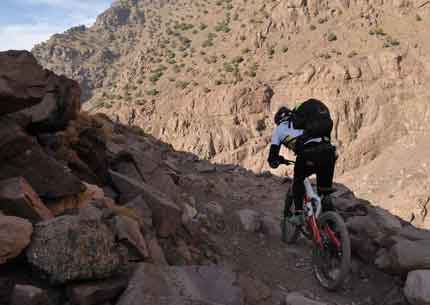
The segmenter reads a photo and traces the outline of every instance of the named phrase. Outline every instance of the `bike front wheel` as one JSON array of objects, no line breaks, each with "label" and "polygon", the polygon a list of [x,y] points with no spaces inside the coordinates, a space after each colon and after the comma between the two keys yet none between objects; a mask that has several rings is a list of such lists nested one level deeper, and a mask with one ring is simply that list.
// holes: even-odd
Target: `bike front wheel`
[{"label": "bike front wheel", "polygon": [[294,214],[295,210],[293,200],[292,190],[290,189],[287,194],[285,200],[284,212],[284,216],[283,220],[281,224],[282,234],[282,239],[285,243],[290,244],[295,244],[300,234],[300,232],[299,227],[289,221],[289,217]]},{"label": "bike front wheel", "polygon": [[331,291],[336,290],[341,287],[346,277],[349,273],[351,266],[351,253],[350,240],[347,228],[342,218],[335,212],[329,211],[321,215],[318,220],[318,227],[321,237],[321,245],[315,243],[313,254],[313,268],[315,276],[322,286]]}]

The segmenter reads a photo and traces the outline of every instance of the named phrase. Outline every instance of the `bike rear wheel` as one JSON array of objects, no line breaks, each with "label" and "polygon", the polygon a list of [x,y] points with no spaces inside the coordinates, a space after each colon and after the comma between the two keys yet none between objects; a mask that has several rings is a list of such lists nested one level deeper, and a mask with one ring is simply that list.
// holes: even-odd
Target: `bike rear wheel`
[{"label": "bike rear wheel", "polygon": [[322,241],[322,247],[315,243],[313,254],[313,267],[315,276],[322,286],[329,290],[335,290],[341,287],[350,270],[351,262],[351,255],[350,240],[347,228],[342,218],[335,212],[329,211],[321,215],[318,220],[318,226]]}]

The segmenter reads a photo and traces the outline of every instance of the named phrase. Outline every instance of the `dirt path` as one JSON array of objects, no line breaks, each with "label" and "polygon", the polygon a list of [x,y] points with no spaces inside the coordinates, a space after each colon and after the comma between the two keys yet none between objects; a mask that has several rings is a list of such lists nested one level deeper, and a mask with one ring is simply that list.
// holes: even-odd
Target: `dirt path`
[{"label": "dirt path", "polygon": [[242,272],[262,281],[274,291],[273,303],[278,305],[283,295],[289,292],[296,291],[302,292],[314,299],[326,301],[330,304],[376,304],[380,305],[399,304],[395,302],[400,296],[401,283],[399,279],[383,273],[372,266],[365,265],[354,258],[352,271],[343,289],[335,293],[331,293],[321,287],[313,276],[311,264],[311,250],[309,242],[302,237],[295,246],[283,244],[278,238],[272,238],[262,234],[245,232],[238,227],[237,220],[234,216],[234,211],[243,208],[249,208],[279,218],[281,212],[283,199],[288,183],[282,183],[282,179],[272,178],[262,178],[254,182],[244,177],[243,181],[230,182],[231,193],[238,199],[230,201],[218,199],[225,209],[225,227],[222,231],[214,229],[216,242],[220,247],[223,263],[230,265]]}]

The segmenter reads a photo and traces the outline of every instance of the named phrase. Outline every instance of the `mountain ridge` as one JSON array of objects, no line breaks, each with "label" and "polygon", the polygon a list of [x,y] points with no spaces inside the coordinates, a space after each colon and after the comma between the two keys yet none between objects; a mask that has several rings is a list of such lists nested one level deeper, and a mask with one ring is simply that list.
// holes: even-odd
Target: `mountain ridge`
[{"label": "mountain ridge", "polygon": [[[135,124],[178,149],[194,152],[201,157],[222,163],[236,163],[258,172],[268,170],[266,159],[273,113],[282,103],[290,105],[310,97],[318,97],[329,105],[335,121],[333,139],[341,155],[337,168],[337,176],[361,188],[357,179],[348,179],[348,173],[366,167],[370,172],[374,170],[372,162],[403,138],[412,137],[419,131],[429,133],[429,92],[426,85],[430,78],[429,56],[430,46],[426,40],[426,30],[430,25],[430,11],[425,2],[400,0],[371,2],[367,1],[258,1],[225,0],[199,2],[181,1],[143,1],[119,1],[99,17],[93,27],[60,35],[34,48],[33,53],[44,66],[78,80],[83,88],[84,108],[93,112],[105,113],[114,119]],[[429,159],[423,152],[417,162]],[[264,92],[273,92],[268,100]],[[369,200],[382,197],[370,195]],[[402,190],[392,190],[400,195]],[[389,175],[387,170],[380,175]]]}]

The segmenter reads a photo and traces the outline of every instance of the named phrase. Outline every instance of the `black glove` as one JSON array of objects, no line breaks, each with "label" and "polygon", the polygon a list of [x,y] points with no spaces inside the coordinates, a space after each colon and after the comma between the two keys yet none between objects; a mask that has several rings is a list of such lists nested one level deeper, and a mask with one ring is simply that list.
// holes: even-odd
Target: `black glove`
[{"label": "black glove", "polygon": [[271,145],[270,147],[269,156],[267,161],[268,161],[270,167],[275,169],[281,164],[280,161],[282,157],[280,155],[279,157],[280,146],[278,145]]},{"label": "black glove", "polygon": [[283,157],[279,155],[280,147],[281,146],[275,145],[271,145],[269,155],[268,162],[270,167],[275,169],[279,167],[279,165],[283,164],[288,165],[293,163],[287,160]]}]

